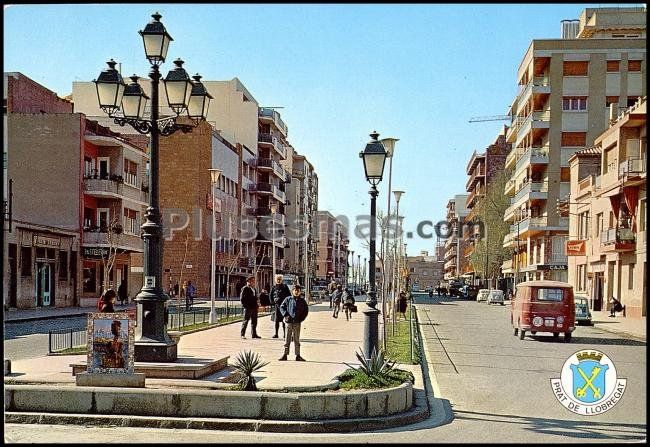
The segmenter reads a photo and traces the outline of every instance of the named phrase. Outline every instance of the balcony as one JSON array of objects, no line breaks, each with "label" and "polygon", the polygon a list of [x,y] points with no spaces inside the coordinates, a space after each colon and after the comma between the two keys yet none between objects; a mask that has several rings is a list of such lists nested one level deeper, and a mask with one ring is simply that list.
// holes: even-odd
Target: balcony
[{"label": "balcony", "polygon": [[469,179],[466,183],[466,191],[470,191],[478,181],[485,178],[485,164],[479,164],[472,172]]},{"label": "balcony", "polygon": [[548,181],[540,182],[533,182],[529,181],[522,184],[510,201],[510,205],[506,210],[504,214],[504,219],[509,220],[513,217],[513,213],[522,205],[527,202],[533,200],[546,200],[548,196]]},{"label": "balcony", "polygon": [[481,165],[485,166],[485,160],[486,154],[484,153],[476,153],[476,151],[474,151],[467,165],[466,169],[466,173],[470,176],[477,164],[481,163]]},{"label": "balcony", "polygon": [[[139,236],[125,233],[117,234],[113,233],[110,235],[114,242],[113,242],[112,246],[119,249],[134,252],[143,252],[143,239]],[[109,233],[105,232],[93,232],[85,231],[83,234],[83,246],[102,247],[108,247],[112,245],[109,242]]]},{"label": "balcony", "polygon": [[508,259],[510,260],[507,260],[502,263],[501,269],[503,273],[507,273],[511,272],[513,267],[513,263],[512,259]]},{"label": "balcony", "polygon": [[279,201],[283,204],[287,203],[286,202],[286,196],[285,192],[281,191],[277,186],[273,185],[272,186],[272,191],[273,197]]},{"label": "balcony", "polygon": [[476,203],[480,197],[484,196],[485,192],[485,188],[479,188],[472,190],[468,196],[466,203],[466,207],[468,208],[472,208]]},{"label": "balcony", "polygon": [[280,116],[278,112],[271,108],[263,108],[258,108],[258,116],[262,122],[273,123],[278,130],[282,133],[285,138],[288,134],[288,129],[286,125]]},{"label": "balcony", "polygon": [[524,150],[521,156],[517,159],[515,169],[515,173],[530,165],[547,165],[549,161],[548,155],[550,148],[548,144],[540,147],[530,147]]},{"label": "balcony", "polygon": [[613,252],[634,251],[636,248],[636,239],[635,235],[630,228],[614,228],[603,231],[601,234],[601,250],[607,252]]},{"label": "balcony", "polygon": [[[506,141],[510,143],[514,143],[517,139],[519,133],[519,129],[520,129],[525,119],[525,117],[518,116],[514,116],[511,122],[511,126],[508,129],[506,135]],[[506,168],[508,161],[506,158]]]},{"label": "balcony", "polygon": [[551,93],[550,80],[548,77],[539,76],[541,77],[535,77],[528,82],[525,86],[520,86],[519,104],[523,104],[527,103],[531,96],[538,95],[548,95]]},{"label": "balcony", "polygon": [[646,158],[630,158],[623,161],[619,166],[619,178],[625,180],[629,180],[640,179],[645,177],[647,167],[646,166]]},{"label": "balcony", "polygon": [[124,183],[118,180],[102,179],[86,178],[83,180],[84,192],[90,195],[103,198],[126,199],[137,202],[142,205],[147,205],[149,200],[149,194],[140,188]]},{"label": "balcony", "polygon": [[[526,135],[537,129],[544,130],[548,130],[550,126],[550,110],[546,110],[544,111],[533,111],[524,119],[517,134],[515,142],[518,147]],[[533,135],[533,137],[539,137],[539,135]]]},{"label": "balcony", "polygon": [[260,182],[249,185],[249,192],[256,193],[262,195],[268,195],[272,194],[273,189],[273,185],[269,183],[263,182]]},{"label": "balcony", "polygon": [[454,259],[455,260],[451,260],[444,263],[444,269],[447,270],[454,270],[456,267],[456,260]]},{"label": "balcony", "polygon": [[511,179],[506,182],[506,184],[504,190],[504,194],[508,196],[512,195],[515,191],[516,180],[515,179]]}]

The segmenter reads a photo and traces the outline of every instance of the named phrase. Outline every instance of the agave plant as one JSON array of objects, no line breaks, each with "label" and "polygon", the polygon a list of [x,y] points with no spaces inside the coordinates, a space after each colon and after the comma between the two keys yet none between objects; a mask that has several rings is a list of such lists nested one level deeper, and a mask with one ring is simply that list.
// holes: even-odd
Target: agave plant
[{"label": "agave plant", "polygon": [[267,365],[270,362],[262,362],[259,354],[251,351],[245,351],[242,353],[240,352],[233,366],[237,372],[242,376],[238,383],[242,390],[247,391],[255,391],[257,390],[255,378],[253,377],[253,373]]},{"label": "agave plant", "polygon": [[366,359],[361,349],[360,352],[355,353],[361,365],[357,368],[345,363],[347,366],[360,372],[369,377],[374,377],[380,379],[386,378],[394,369],[396,362],[386,358],[383,350],[378,350],[375,346],[369,360]]}]

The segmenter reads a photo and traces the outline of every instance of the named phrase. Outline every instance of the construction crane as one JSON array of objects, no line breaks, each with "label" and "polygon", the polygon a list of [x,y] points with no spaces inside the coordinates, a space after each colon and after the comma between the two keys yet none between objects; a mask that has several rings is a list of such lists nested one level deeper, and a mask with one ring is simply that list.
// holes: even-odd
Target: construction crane
[{"label": "construction crane", "polygon": [[509,115],[496,115],[494,116],[483,116],[470,118],[469,123],[479,122],[492,121],[505,121],[505,120],[509,121],[513,118]]}]

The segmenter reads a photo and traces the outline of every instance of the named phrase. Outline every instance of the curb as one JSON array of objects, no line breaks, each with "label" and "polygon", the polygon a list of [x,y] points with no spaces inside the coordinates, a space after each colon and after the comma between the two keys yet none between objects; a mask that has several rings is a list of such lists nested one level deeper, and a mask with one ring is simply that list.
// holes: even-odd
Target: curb
[{"label": "curb", "polygon": [[408,425],[426,420],[431,415],[423,391],[414,390],[414,405],[410,410],[394,415],[383,417],[360,418],[350,419],[329,419],[314,421],[261,420],[214,418],[195,418],[137,416],[69,414],[25,412],[5,412],[5,423],[69,425],[104,426],[186,429],[226,430],[233,431],[271,432],[284,433],[346,433],[360,431],[372,431]]},{"label": "curb", "polygon": [[614,330],[610,328],[601,326],[596,323],[592,327],[596,328],[605,332],[622,336],[631,339],[645,343],[647,342],[645,337],[627,332],[618,330]]}]

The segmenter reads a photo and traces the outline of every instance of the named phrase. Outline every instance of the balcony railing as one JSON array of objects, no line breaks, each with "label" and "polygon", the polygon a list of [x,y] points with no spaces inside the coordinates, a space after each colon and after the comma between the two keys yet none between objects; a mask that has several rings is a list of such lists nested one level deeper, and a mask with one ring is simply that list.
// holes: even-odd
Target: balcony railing
[{"label": "balcony railing", "polygon": [[[515,171],[518,171],[524,167],[529,165],[538,164],[548,164],[549,145],[538,147],[530,147],[525,149],[521,152],[521,156],[518,157],[516,163]],[[519,151],[516,152],[519,154]]]},{"label": "balcony railing", "polygon": [[636,240],[635,235],[631,229],[627,228],[613,228],[603,231],[601,234],[601,244],[626,243],[634,243]]},{"label": "balcony railing", "polygon": [[[110,235],[113,240],[112,244],[118,248],[139,252],[143,252],[143,239],[139,236],[124,233],[118,234],[113,234]],[[83,237],[83,244],[89,244],[103,246],[109,246],[109,234],[105,232],[84,232]]]},{"label": "balcony railing", "polygon": [[634,177],[646,172],[646,158],[629,158],[623,161],[619,166],[619,177]]},{"label": "balcony railing", "polygon": [[278,112],[271,108],[258,108],[258,116],[263,117],[272,118],[275,124],[281,131],[286,138],[288,130],[286,125],[280,116]]},{"label": "balcony railing", "polygon": [[285,203],[286,201],[286,194],[277,187],[274,185],[272,185],[272,192],[275,198],[281,202],[281,203]]},{"label": "balcony railing", "polygon": [[483,164],[479,164],[478,167],[473,170],[467,182],[466,183],[466,190],[468,190],[473,187],[475,182],[481,177],[485,177],[485,165]]},{"label": "balcony railing", "polygon": [[272,193],[272,189],[273,187],[274,186],[269,183],[263,182],[260,182],[250,185],[249,190],[251,192]]},{"label": "balcony railing", "polygon": [[88,178],[84,180],[84,191],[90,194],[98,194],[102,196],[112,196],[116,198],[125,198],[140,202],[148,203],[149,198],[149,194],[141,189],[124,183],[119,181],[107,179],[98,179]]}]

